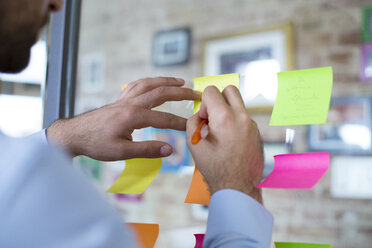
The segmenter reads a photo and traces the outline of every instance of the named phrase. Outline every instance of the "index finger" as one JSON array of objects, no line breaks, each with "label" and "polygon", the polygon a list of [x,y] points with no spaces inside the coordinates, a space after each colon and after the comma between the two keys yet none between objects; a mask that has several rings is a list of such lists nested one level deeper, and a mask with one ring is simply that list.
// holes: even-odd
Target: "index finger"
[{"label": "index finger", "polygon": [[143,78],[129,84],[128,85],[127,89],[128,93],[128,96],[133,97],[138,96],[157,88],[163,86],[175,86],[179,87],[183,86],[185,82],[183,79],[171,77],[157,77],[155,78]]},{"label": "index finger", "polygon": [[164,112],[151,110],[143,108],[138,108],[134,107],[132,113],[127,114],[131,116],[130,120],[133,128],[135,129],[139,129],[147,127],[151,127],[163,129],[171,129],[183,131],[186,130],[186,124],[187,120],[186,119],[176,115]]},{"label": "index finger", "polygon": [[204,91],[202,98],[201,106],[199,112],[199,117],[202,119],[208,119],[208,116],[212,115],[213,116],[217,115],[224,109],[229,109],[229,107],[224,97],[217,88],[218,87],[212,86],[208,86]]},{"label": "index finger", "polygon": [[172,87],[164,87],[162,86],[148,92],[137,97],[133,99],[133,104],[147,108],[151,109],[164,103],[170,101],[194,100],[200,99],[201,95],[200,93],[188,88]]}]

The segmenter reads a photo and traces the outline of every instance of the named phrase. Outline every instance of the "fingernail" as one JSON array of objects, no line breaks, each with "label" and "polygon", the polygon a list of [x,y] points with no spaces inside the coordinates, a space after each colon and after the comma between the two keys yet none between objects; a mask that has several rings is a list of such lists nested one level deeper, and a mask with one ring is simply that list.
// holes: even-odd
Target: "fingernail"
[{"label": "fingernail", "polygon": [[204,139],[208,136],[209,130],[208,124],[207,126],[205,123],[201,129],[200,134],[203,139]]},{"label": "fingernail", "polygon": [[177,81],[181,83],[184,83],[184,79],[178,78],[176,78]]},{"label": "fingernail", "polygon": [[172,149],[169,145],[165,145],[161,147],[160,152],[161,156],[167,156],[171,154],[172,150]]}]

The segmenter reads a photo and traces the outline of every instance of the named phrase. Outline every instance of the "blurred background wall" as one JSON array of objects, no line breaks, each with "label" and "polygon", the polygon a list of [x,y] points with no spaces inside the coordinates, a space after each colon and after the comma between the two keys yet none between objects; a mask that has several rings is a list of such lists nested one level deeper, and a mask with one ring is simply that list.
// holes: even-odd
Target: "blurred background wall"
[{"label": "blurred background wall", "polygon": [[[309,1],[297,0],[166,0],[112,0],[108,1],[91,0],[83,2],[79,55],[79,68],[76,104],[76,112],[80,113],[114,101],[119,96],[121,85],[143,77],[166,76],[180,77],[191,83],[193,77],[203,76],[203,41],[211,37],[226,35],[253,30],[288,22],[292,23],[294,32],[293,43],[294,69],[303,69],[327,66],[333,66],[334,76],[333,97],[371,95],[372,91],[372,84],[364,83],[359,80],[361,35],[361,8],[372,2],[365,0],[313,0]],[[371,247],[372,239],[372,200],[360,199],[334,198],[330,193],[331,169],[312,190],[263,190],[265,205],[275,217],[273,241],[281,241],[329,243],[338,248],[364,248]],[[193,173],[160,173],[140,199],[134,199],[116,195],[108,196],[128,221],[160,223],[160,234],[157,247],[190,247],[190,240],[182,241],[185,233],[204,232],[205,224],[205,210],[201,207],[191,206],[183,203]],[[191,31],[191,51],[189,63],[183,65],[163,67],[155,67],[152,62],[152,41],[156,32],[179,27],[189,27]],[[251,117],[257,121],[265,139],[282,140],[286,128],[268,126],[270,111],[255,111]],[[119,173],[123,167],[121,162],[113,164],[104,164],[100,178],[96,180],[98,187],[105,190],[112,181],[113,175]],[[86,77],[86,62],[97,60],[101,85],[94,91],[84,84]],[[295,127],[296,135],[293,147],[294,152],[307,152],[307,126]]]}]

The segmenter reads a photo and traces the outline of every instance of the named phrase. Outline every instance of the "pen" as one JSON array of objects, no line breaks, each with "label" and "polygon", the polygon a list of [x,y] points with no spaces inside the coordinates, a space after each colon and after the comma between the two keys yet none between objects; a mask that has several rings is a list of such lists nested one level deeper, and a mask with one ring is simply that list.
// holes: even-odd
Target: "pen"
[{"label": "pen", "polygon": [[196,130],[195,131],[192,137],[192,144],[196,144],[203,138],[205,138],[206,137],[208,133],[207,132],[204,136],[203,134],[204,137],[202,137],[201,132],[202,129],[204,125],[206,125],[208,122],[209,121],[205,119],[203,120],[202,120],[200,124]]}]

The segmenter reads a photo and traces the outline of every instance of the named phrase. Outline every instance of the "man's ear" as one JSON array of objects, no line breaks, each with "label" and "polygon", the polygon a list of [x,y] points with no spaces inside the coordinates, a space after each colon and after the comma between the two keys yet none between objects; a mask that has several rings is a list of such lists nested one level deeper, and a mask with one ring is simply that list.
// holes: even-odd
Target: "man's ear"
[{"label": "man's ear", "polygon": [[57,12],[61,10],[63,6],[63,0],[48,0],[48,10],[51,12]]}]

